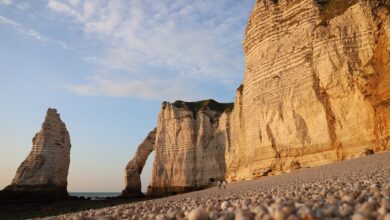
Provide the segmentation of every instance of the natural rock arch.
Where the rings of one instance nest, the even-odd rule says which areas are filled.
[[[128,164],[125,171],[125,178],[126,186],[122,193],[123,196],[135,196],[142,195],[140,175],[151,152],[155,151],[152,173],[152,183],[148,187],[147,194],[153,196],[164,196],[196,190],[212,186],[216,180],[224,179],[226,170],[225,155],[225,148],[230,140],[229,139],[226,130],[228,118],[228,114],[232,109],[232,103],[219,103],[213,100],[203,100],[196,102],[191,102],[177,101],[173,103],[163,102],[161,110],[159,114],[157,128],[148,134],[147,138],[139,145],[134,157]]]
[[[122,192],[122,196],[139,196],[143,195],[141,189],[141,180],[140,176],[147,160],[150,154],[153,152],[155,143],[156,135],[156,127],[153,131],[152,130],[140,145],[139,145],[134,157],[127,165],[125,171],[125,188]]]

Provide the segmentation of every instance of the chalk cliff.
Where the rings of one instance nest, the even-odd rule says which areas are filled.
[[[230,124],[233,124],[231,136],[236,141],[226,148],[227,179],[231,180],[250,179],[292,170],[302,167],[312,167],[358,156],[370,149],[374,151],[388,150],[390,146],[390,64],[389,60],[390,44],[390,19],[389,12],[382,1],[352,1],[334,0],[321,4],[311,0],[282,0],[276,1],[264,0],[257,2],[249,19],[244,46],[246,61],[246,71],[243,86],[238,92]]]
[[[127,165],[125,171],[125,188],[122,192],[122,196],[136,196],[143,195],[141,189],[141,181],[140,176],[144,167],[148,157],[154,149],[156,136],[156,128],[150,132],[143,142],[143,143],[139,145],[134,157]]]
[[[158,118],[158,122],[155,145],[155,157],[153,165],[152,183],[148,188],[148,193],[154,195],[168,194],[174,192],[183,192],[202,187],[218,179],[224,179],[226,167],[224,157],[225,153],[226,125],[227,122],[226,117],[221,117],[222,113],[232,108],[232,104],[224,104],[218,103],[213,100],[206,100],[198,102],[187,102],[177,101],[173,103],[164,102]]]
[[[314,0],[257,0],[246,29],[246,35],[243,45],[246,61],[245,77],[243,83],[237,90],[234,106],[217,111],[208,108],[198,111],[184,102],[164,103],[159,116],[155,144],[156,157],[153,168],[153,180],[149,192],[160,193],[171,191],[181,191],[184,187],[201,186],[216,178],[231,181],[251,179],[286,172],[304,167],[312,167],[352,158],[371,153],[390,149],[390,29],[389,1],[343,0],[320,1]]]
[[[70,152],[71,146],[69,134],[56,109],[48,109],[40,131],[32,138],[33,146],[31,151],[27,157],[18,168],[12,183],[3,190],[0,195],[14,197],[65,197],[68,195],[67,190],[67,179],[70,160]]]

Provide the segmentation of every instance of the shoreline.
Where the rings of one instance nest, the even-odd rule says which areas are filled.
[[[312,186],[313,194],[309,194],[304,190],[296,193],[303,193],[299,204],[311,204],[315,202],[321,202],[321,207],[329,206],[328,201],[317,200],[311,201],[312,195],[317,195],[324,190],[330,190],[324,194],[323,200],[330,193],[334,194],[337,204],[345,204],[344,197],[337,194],[340,187],[345,188],[346,192],[353,191],[356,184],[360,185],[359,190],[365,189],[371,192],[373,184],[378,186],[381,192],[386,187],[389,179],[390,159],[390,152],[385,152],[364,157],[306,169],[301,169],[293,172],[251,180],[229,183],[226,189],[220,190],[216,187],[173,196],[161,197],[140,197],[128,198],[120,197],[106,198],[99,200],[84,199],[70,196],[69,199],[57,201],[15,201],[11,204],[0,201],[0,219],[52,218],[69,219],[78,216],[83,216],[90,220],[103,215],[98,213],[105,213],[105,215],[116,215],[120,213],[117,217],[127,218],[129,212],[141,218],[139,210],[148,209],[150,215],[157,216],[157,214],[169,215],[172,210],[180,214],[188,214],[197,207],[207,205],[204,209],[215,212],[222,216],[230,214],[221,209],[222,202],[227,201],[231,204],[237,204],[254,198],[259,201],[269,200],[269,204],[261,204],[265,207],[272,204],[280,199],[284,200],[290,197],[291,190],[301,190],[308,186]],[[360,199],[362,204],[368,201],[369,197],[364,196]],[[379,203],[383,197],[377,193],[370,196],[376,196]],[[230,208],[230,212],[234,212],[238,206]],[[339,211],[335,210],[334,216],[340,215]],[[351,209],[360,205],[350,204]],[[185,204],[185,210],[177,210]],[[316,212],[320,213],[324,210],[320,207]],[[289,204],[295,204],[293,197]],[[352,217],[353,212],[349,214],[345,216]],[[298,207],[289,207],[293,210]],[[158,213],[151,210],[160,210]],[[381,204],[374,206],[380,208]],[[274,198],[274,192],[278,192]]]
[[[163,219],[198,219],[194,217],[201,215],[206,218],[214,219],[225,218],[232,219],[234,216],[239,219],[288,219],[317,219],[334,218],[349,219],[353,218],[366,219],[380,219],[390,217],[390,152],[386,152],[312,168],[298,170],[293,172],[251,180],[231,183],[227,185],[226,189],[211,188],[194,192],[140,202],[135,202],[109,207],[76,212],[63,215],[52,216],[44,219],[96,219],[101,218],[126,219],[130,218]]]
[[[144,201],[152,199],[148,197],[126,198],[116,197],[102,197],[98,199],[77,197],[73,196],[69,196],[68,198],[59,200],[0,200],[0,219],[4,220],[7,219],[21,219],[36,218],[60,215],[65,214],[93,209],[104,208],[124,204],[131,204],[129,203]]]

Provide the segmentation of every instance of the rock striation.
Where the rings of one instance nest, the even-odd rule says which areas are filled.
[[[197,104],[181,102],[172,103],[164,103],[159,115],[155,145],[156,156],[153,168],[153,180],[150,189],[150,193],[160,193],[173,191],[182,191],[184,187],[203,186],[212,179],[221,179],[225,178],[229,181],[246,180],[286,172],[297,169],[318,166],[390,149],[390,1],[374,0],[324,0],[257,0],[246,29],[246,35],[243,45],[246,61],[245,77],[243,83],[237,90],[234,105],[218,111],[208,108],[198,111]]]
[[[143,195],[141,189],[141,181],[140,176],[144,167],[148,157],[154,149],[156,137],[156,128],[150,132],[143,142],[143,143],[139,145],[134,157],[127,165],[125,171],[125,188],[122,192],[122,196],[139,196]]]
[[[222,117],[222,113],[232,109],[232,104],[228,103],[222,104],[212,100],[206,100],[197,102],[189,102],[177,101],[173,103],[163,102],[161,110],[158,119],[155,147],[155,157],[153,165],[152,178],[152,183],[148,188],[148,194],[153,195],[161,195],[189,191],[195,189],[201,188],[219,179],[224,179],[226,167],[224,156],[225,154],[226,126],[228,121],[226,115]]]
[[[41,127],[41,129],[34,137],[32,141],[33,145],[32,150],[17,170],[16,174],[11,184],[1,191],[0,195],[6,197],[19,198],[17,197],[28,198],[34,197],[39,198],[54,198],[67,197],[67,179],[70,160],[70,152],[71,146],[69,134],[56,109],[48,108],[45,119]]]
[[[320,4],[312,0],[281,0],[277,1],[265,0],[257,2],[249,19],[244,46],[246,61],[246,71],[243,86],[237,93],[234,109],[230,116],[232,120],[231,136],[235,141],[226,149],[227,179],[232,180],[253,179],[261,176],[285,172],[302,167],[311,167],[355,157],[369,150],[381,151],[390,149],[390,64],[389,60],[390,44],[390,18],[388,8],[385,1],[346,1],[340,0],[324,1]]]

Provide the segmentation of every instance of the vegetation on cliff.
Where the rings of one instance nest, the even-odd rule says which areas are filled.
[[[173,105],[174,106],[178,108],[188,108],[193,112],[194,116],[201,110],[208,108],[211,110],[216,111],[221,113],[225,111],[231,111],[233,108],[233,103],[220,103],[212,99],[206,99],[208,100],[204,100],[196,102],[187,102],[179,100],[174,102]]]

